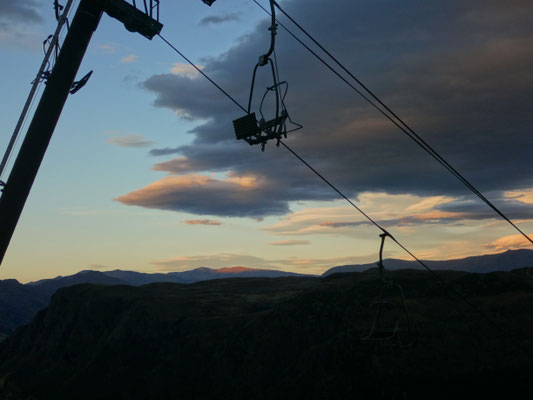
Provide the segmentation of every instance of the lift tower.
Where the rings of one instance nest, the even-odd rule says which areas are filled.
[[[135,0],[130,4],[123,0],[81,0],[55,64],[20,149],[0,199],[0,264],[3,259],[8,246],[57,123],[91,38],[98,25],[103,11],[122,22],[129,31],[138,32],[150,40],[161,31],[163,25],[159,23],[159,0],[143,1],[144,10],[137,8]]]

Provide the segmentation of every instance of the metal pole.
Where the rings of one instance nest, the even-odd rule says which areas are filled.
[[[17,138],[36,91],[42,78],[42,76],[45,71],[51,55],[55,48],[58,42],[60,33],[66,21],[66,18],[71,7],[73,0],[69,0],[64,9],[63,15],[59,18],[57,27],[47,50],[45,56],[35,79],[32,83],[32,87],[15,128],[7,148],[0,165],[0,177],[1,177]]]
[[[81,0],[55,65],[39,103],[7,182],[0,200],[0,264],[3,259],[27,198],[68,95],[93,33],[96,29],[104,9],[106,0]]]

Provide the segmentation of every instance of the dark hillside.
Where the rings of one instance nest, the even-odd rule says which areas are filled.
[[[5,334],[6,336],[20,326],[29,323],[34,317],[36,312],[46,307],[48,303],[48,299],[41,290],[26,286],[13,279],[0,281],[0,335]]]
[[[57,289],[74,285],[81,283],[91,283],[111,285],[115,285],[124,284],[124,282],[116,278],[110,277],[96,271],[82,271],[74,275],[65,277],[58,277],[54,279],[48,279],[28,284],[22,284],[17,281],[12,279],[4,280],[0,280],[0,338],[8,337],[17,328],[30,322],[38,312],[47,306],[52,295]]]
[[[140,287],[80,285],[58,290],[47,309],[40,312],[33,322],[0,344],[0,399],[229,399],[448,398],[473,393],[477,398],[514,397],[529,386],[529,376],[533,361],[505,335],[494,329],[468,308],[449,296],[449,292],[424,272],[411,270],[389,273],[404,288],[418,335],[418,344],[410,349],[361,343],[360,338],[368,333],[374,314],[369,305],[381,288],[374,269],[363,273],[335,274],[325,278],[227,279],[188,284],[159,283]],[[440,273],[527,347],[533,349],[533,281],[523,272],[480,275],[449,271]],[[399,298],[393,295],[391,302],[398,302]]]
[[[89,283],[111,285],[127,285],[138,286],[158,282],[189,283],[205,280],[228,278],[251,277],[269,277],[300,276],[304,275],[289,272],[259,269],[241,268],[224,268],[220,269],[198,268],[189,271],[168,273],[156,273],[152,274],[118,270],[104,272],[88,270],[81,271],[73,275],[40,280],[23,285],[14,280],[0,280],[0,341],[12,334],[15,329],[30,322],[38,312],[47,306],[51,297],[58,289],[75,285]]]

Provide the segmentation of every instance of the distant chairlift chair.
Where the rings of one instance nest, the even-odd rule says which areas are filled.
[[[369,333],[361,338],[362,342],[406,348],[413,346],[416,342],[412,329],[412,325],[404,293],[402,287],[396,282],[386,280],[384,276],[383,254],[383,250],[386,237],[391,237],[389,233],[385,232],[380,235],[381,241],[378,266],[382,285],[377,299],[371,303],[371,307],[378,307]],[[390,301],[394,297],[400,299],[400,304]]]

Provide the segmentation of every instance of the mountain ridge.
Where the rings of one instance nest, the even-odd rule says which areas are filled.
[[[520,268],[533,267],[533,250],[525,249],[509,250],[501,253],[473,256],[462,258],[436,261],[432,260],[422,260],[427,266],[434,270],[452,270],[469,272],[474,273],[485,273],[499,271],[510,271]],[[421,270],[425,268],[416,261],[396,259],[384,259],[383,263],[386,270],[415,269]],[[322,276],[327,276],[334,273],[341,272],[351,272],[368,270],[377,266],[376,262],[365,264],[344,265],[331,268],[323,273]]]
[[[325,398],[438,399],[460,398],[466,393],[482,398],[507,398],[528,389],[532,360],[506,336],[491,327],[481,317],[459,301],[450,301],[450,292],[426,272],[413,270],[391,271],[389,276],[404,288],[412,320],[416,323],[417,346],[404,348],[366,344],[360,339],[368,334],[374,315],[371,305],[382,284],[375,269],[357,273],[333,274],[326,277],[297,277],[226,279],[204,281],[191,284],[155,283],[138,287],[82,284],[60,289],[53,296],[49,307],[38,314],[34,321],[0,344],[0,400],[123,399],[225,398],[237,399],[321,399]],[[444,270],[441,275],[484,310],[489,310],[492,318],[525,346],[533,348],[533,302],[533,282],[522,270],[482,274]],[[399,334],[406,334],[406,323],[402,320]],[[395,304],[398,297],[388,299]]]
[[[140,286],[160,282],[188,284],[206,280],[230,278],[246,278],[300,276],[314,276],[276,270],[251,268],[242,266],[215,269],[207,267],[201,267],[181,272],[157,273],[152,274],[118,269],[109,271],[82,270],[76,274],[31,282],[23,284],[11,279],[0,281],[0,335],[7,336],[13,333],[16,328],[30,322],[37,312],[47,306],[51,295],[61,288],[85,283]],[[533,250],[511,250],[506,252],[490,255],[474,256],[461,259],[438,261],[425,261],[430,268],[437,270],[464,270],[468,272],[485,273],[497,270],[509,271],[515,269],[533,267]],[[339,266],[326,270],[321,276],[329,276],[336,273],[360,271],[365,271],[376,267],[375,263]],[[385,259],[384,264],[387,269],[392,271],[402,269],[423,269],[420,265],[413,261]]]

